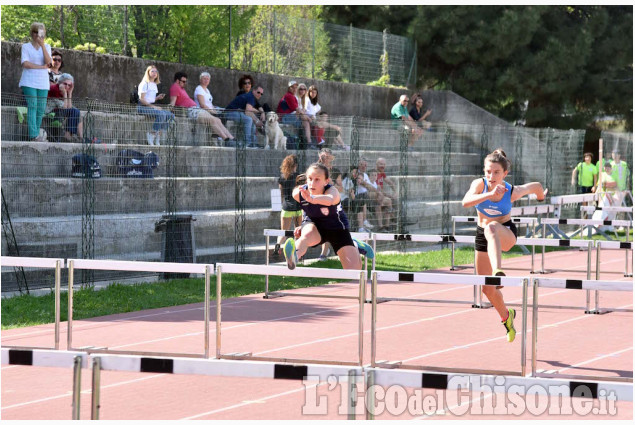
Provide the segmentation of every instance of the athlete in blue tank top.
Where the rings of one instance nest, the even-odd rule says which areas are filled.
[[[374,258],[374,253],[371,247],[364,242],[352,239],[349,230],[348,219],[341,206],[339,191],[333,186],[329,184],[329,171],[323,164],[313,163],[307,170],[306,175],[307,181],[306,185],[296,187],[293,192],[293,198],[299,202],[304,213],[304,219],[302,225],[293,230],[296,240],[289,238],[284,245],[284,252],[288,267],[294,269],[298,259],[305,255],[307,248],[329,242],[338,256],[344,269],[353,269],[360,270],[362,266],[359,254],[364,254],[368,258]]]
[[[483,275],[506,276],[501,269],[501,252],[510,250],[516,243],[517,230],[511,220],[511,210],[513,202],[529,194],[535,194],[537,200],[544,201],[547,192],[540,183],[534,182],[517,186],[513,186],[504,181],[509,171],[510,163],[503,151],[498,149],[486,157],[484,163],[484,170],[485,178],[474,179],[461,204],[467,208],[474,206],[477,211],[478,223],[475,241],[476,261],[475,266],[477,274]],[[506,329],[508,342],[513,342],[516,333],[513,324],[515,309],[507,309],[499,286],[484,285],[481,289],[499,314]]]

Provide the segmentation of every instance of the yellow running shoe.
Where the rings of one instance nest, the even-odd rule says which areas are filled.
[[[510,343],[514,341],[516,333],[513,323],[513,321],[515,317],[515,310],[509,307],[508,312],[508,318],[504,321],[502,322],[507,332],[507,339]]]
[[[502,271],[504,270],[499,269],[495,269],[493,272],[493,276],[506,276],[506,274]]]

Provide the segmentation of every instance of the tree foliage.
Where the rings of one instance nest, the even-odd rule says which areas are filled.
[[[525,119],[527,125],[566,128],[588,126],[597,115],[616,114],[625,118],[632,130],[632,49],[632,6],[421,6],[415,7],[359,6],[331,7],[325,9],[325,18],[344,24],[351,23],[379,31],[386,28],[395,34],[408,35],[418,41],[418,87],[449,89],[507,120]]]

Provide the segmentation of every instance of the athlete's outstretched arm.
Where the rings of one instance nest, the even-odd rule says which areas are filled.
[[[522,185],[514,186],[512,194],[511,201],[513,202],[527,195],[531,194],[535,194],[538,201],[543,201],[547,195],[548,189],[544,189],[540,182],[532,182]]]

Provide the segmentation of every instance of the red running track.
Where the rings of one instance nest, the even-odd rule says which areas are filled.
[[[300,381],[226,377],[210,377],[104,371],[102,375],[100,419],[346,419],[346,410],[341,385],[308,383],[306,388]],[[472,300],[473,287],[403,283],[379,284],[379,297],[404,297],[434,299],[441,302],[386,302],[378,305],[377,336],[377,359],[401,361],[409,365],[471,369],[520,370],[521,313],[516,319],[517,339],[512,345],[506,342],[504,330],[494,309],[474,309],[465,304],[449,304],[441,300]],[[354,300],[290,297],[265,300],[259,294],[222,301],[223,327],[222,352],[251,352],[257,356],[348,361],[357,361],[358,303]],[[633,320],[631,312],[613,312],[603,315],[585,315],[581,309],[585,304],[585,291],[540,289],[539,305],[571,306],[579,309],[540,308],[537,369],[551,375],[566,374],[613,377],[633,377]],[[112,350],[122,350],[198,354],[203,354],[203,304],[194,304],[74,322],[73,347],[105,346]],[[71,419],[72,370],[22,366],[2,366],[2,419]],[[456,392],[407,388],[400,399],[412,401],[411,407],[386,404],[378,419],[421,419],[556,418],[560,417],[540,410],[550,401],[548,397],[539,397],[536,409],[505,410],[511,405],[500,399],[493,411],[479,408],[481,403],[487,406],[502,395],[470,393],[458,401]],[[53,327],[48,325],[2,331],[2,346],[53,346]],[[547,269],[562,264],[571,270],[543,276],[586,279],[586,252],[571,250],[547,254]],[[620,251],[602,251],[602,280],[632,280],[623,277],[624,253]],[[566,416],[593,419],[632,419],[632,402],[616,401],[616,414],[586,415],[579,409]],[[602,308],[632,309],[632,293],[602,292],[599,300]],[[304,293],[358,295],[357,286],[351,282],[297,290]],[[526,256],[503,261],[510,276],[527,276],[530,258]],[[90,417],[90,373],[85,368],[82,379],[82,420]],[[370,304],[364,310],[364,364],[370,361]],[[505,288],[503,292],[507,303],[520,303],[521,288]],[[530,369],[531,311],[528,316],[528,365]],[[424,408],[416,402],[425,398],[438,404]],[[212,321],[210,352],[215,353],[214,325]],[[61,349],[65,349],[66,333],[63,325]],[[453,273],[473,273],[470,268]],[[212,305],[210,318],[215,319],[215,309]],[[363,407],[359,406],[358,417],[363,417]],[[314,401],[324,395],[321,405]]]

